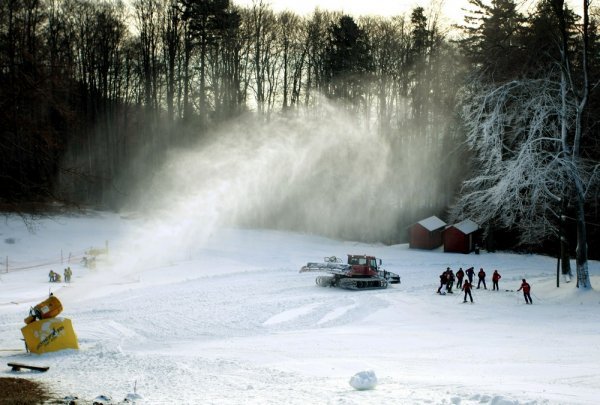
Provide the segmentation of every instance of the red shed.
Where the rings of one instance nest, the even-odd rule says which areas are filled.
[[[443,233],[444,252],[454,252],[467,254],[474,250],[476,246],[479,227],[478,224],[471,220],[466,219],[445,229]]]
[[[424,219],[413,225],[409,229],[409,247],[415,249],[434,249],[442,245],[443,242],[442,237],[443,230],[447,224],[436,216],[431,216],[431,217]]]

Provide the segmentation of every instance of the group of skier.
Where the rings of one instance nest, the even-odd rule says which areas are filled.
[[[444,295],[447,293],[453,293],[454,283],[456,280],[456,288],[460,288],[464,293],[464,298],[463,302],[467,302],[467,297],[473,302],[471,291],[473,288],[473,279],[475,274],[474,267],[470,267],[465,270],[461,267],[455,274],[451,268],[447,266],[447,269],[439,276],[440,280],[440,285],[437,291],[438,294]],[[520,287],[517,291],[523,290],[524,297],[527,304],[532,304],[532,302],[530,294],[531,288],[524,278]],[[477,289],[480,289],[482,284],[484,289],[487,289],[486,280],[486,274],[482,267],[477,274],[478,280]],[[493,287],[492,290],[499,291],[499,280],[502,278],[497,269],[493,271],[492,278]]]
[[[61,282],[61,276],[59,273],[55,272],[52,270],[50,270],[49,275],[49,282]]]
[[[52,270],[50,270],[49,275],[49,282],[61,282],[61,276],[59,273],[55,272]],[[72,271],[70,267],[70,266],[64,269],[64,278],[65,282],[69,283],[71,281]]]

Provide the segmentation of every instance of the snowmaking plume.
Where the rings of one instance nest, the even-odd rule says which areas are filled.
[[[350,240],[390,242],[400,233],[407,233],[399,227],[399,217],[415,197],[430,176],[418,163],[426,160],[419,150],[398,150],[374,131],[363,129],[356,118],[330,105],[324,105],[320,117],[307,119],[303,114],[283,115],[267,123],[250,120],[241,120],[215,133],[195,148],[171,151],[165,165],[142,187],[145,191],[132,205],[136,211],[141,211],[148,220],[146,228],[131,236],[136,251],[147,250],[156,265],[157,256],[163,254],[171,260],[183,258],[210,236],[215,229],[222,227],[245,227],[279,229],[313,233]]]

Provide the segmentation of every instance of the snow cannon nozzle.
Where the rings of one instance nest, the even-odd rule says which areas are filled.
[[[23,320],[27,325],[37,320],[47,319],[56,317],[62,312],[63,308],[61,302],[51,292],[49,298],[30,308],[29,316]]]

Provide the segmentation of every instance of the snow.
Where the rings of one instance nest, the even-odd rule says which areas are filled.
[[[419,224],[429,231],[434,231],[438,229],[442,228],[446,226],[446,223],[437,217],[436,216],[432,216],[418,222]]]
[[[597,404],[600,397],[600,295],[596,290],[579,291],[573,282],[556,287],[556,260],[550,257],[506,253],[456,254],[408,249],[408,245],[373,245],[281,231],[249,229],[212,229],[205,239],[178,249],[177,237],[168,232],[152,232],[151,224],[140,217],[95,212],[91,215],[53,217],[40,220],[34,234],[28,232],[20,219],[10,216],[0,224],[0,355],[2,361],[51,366],[47,373],[14,372],[0,366],[0,376],[30,378],[45,382],[61,397],[75,396],[89,402],[102,395],[118,402],[125,399],[142,404],[535,404]],[[333,255],[340,257],[350,253],[375,255],[383,260],[384,268],[401,275],[403,283],[384,290],[352,291],[315,286],[316,273],[298,273],[302,265]],[[62,302],[64,309],[60,316],[71,319],[81,348],[37,355],[24,353],[20,329],[30,307],[45,299],[51,290]],[[498,269],[502,276],[499,291],[473,289],[474,304],[462,304],[462,294],[436,295],[438,276],[447,267]],[[108,240],[109,253],[98,257],[96,270],[83,267],[80,255],[91,247],[104,248]],[[47,283],[49,269],[61,272],[69,264],[73,271],[72,284]],[[532,285],[533,305],[525,305],[522,294],[516,292],[523,277]],[[600,262],[590,262],[592,285],[600,286]],[[356,376],[372,389],[356,389],[348,383]],[[158,236],[170,239],[161,244],[151,238]]]
[[[473,221],[469,219],[465,219],[465,220],[453,225],[452,226],[459,230],[464,234],[467,235],[472,233],[478,230],[479,228],[478,224]]]
[[[366,371],[362,371],[354,375],[350,380],[349,384],[357,390],[370,390],[375,388],[378,381],[374,371],[370,370]]]

